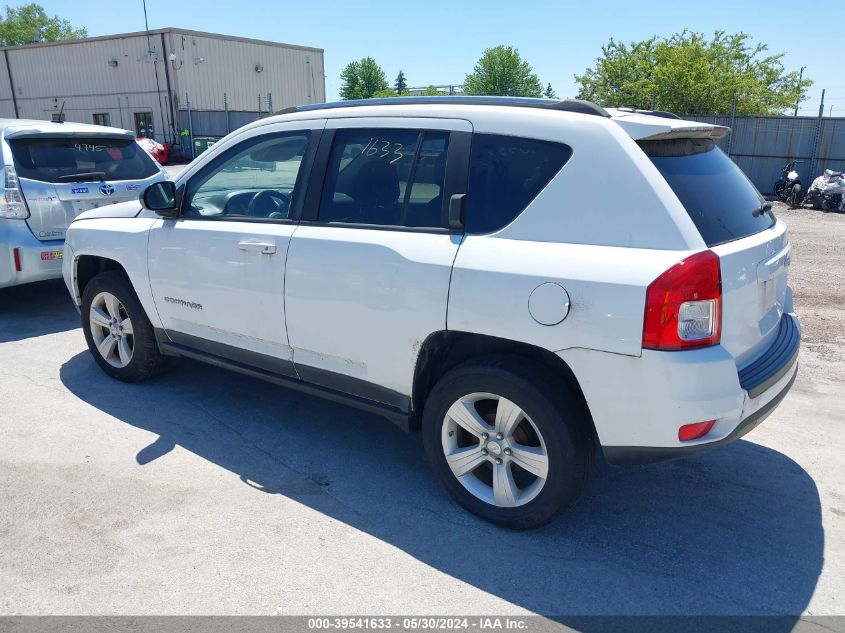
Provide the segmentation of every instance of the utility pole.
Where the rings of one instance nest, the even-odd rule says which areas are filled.
[[[737,98],[735,94],[731,105],[730,123],[730,132],[727,141],[726,155],[731,156],[732,145],[732,141],[734,134],[734,130],[736,121]]]
[[[817,120],[812,153],[810,164],[810,174],[816,174],[816,165],[823,121],[825,89],[822,89],[821,102],[819,108],[819,112]]]
[[[794,114],[797,118],[801,92],[801,84],[803,77],[803,73],[806,67],[807,66],[801,66],[799,73],[799,83],[798,81],[799,89],[799,93],[796,99]]]

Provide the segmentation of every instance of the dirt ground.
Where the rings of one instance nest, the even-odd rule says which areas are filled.
[[[805,370],[803,374],[813,374],[816,380],[841,383],[845,378],[845,214],[823,212],[810,209],[790,209],[782,203],[775,203],[775,213],[787,224],[793,247],[793,263],[790,270],[790,283],[793,289],[796,311],[801,319],[803,337],[802,360]]]

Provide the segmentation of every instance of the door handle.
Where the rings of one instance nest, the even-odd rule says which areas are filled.
[[[245,240],[238,243],[238,245],[240,250],[249,251],[255,251],[264,254],[272,254],[276,253],[277,249],[276,245],[274,243],[266,242]]]

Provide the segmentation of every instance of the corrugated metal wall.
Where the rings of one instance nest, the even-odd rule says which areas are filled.
[[[826,168],[842,171],[845,167],[845,118],[822,118],[815,163],[812,162],[819,118],[815,117],[768,116],[764,117],[735,117],[731,136],[719,142],[723,150],[728,151],[730,155],[762,193],[771,193],[775,182],[779,179],[784,165],[791,160],[804,161],[797,167],[806,186]],[[731,118],[723,116],[706,116],[688,115],[683,118],[727,126],[731,126]]]
[[[267,94],[272,93],[274,110],[291,105],[325,100],[323,54],[320,49],[281,45],[174,29],[151,33],[99,38],[48,45],[37,45],[5,49],[13,79],[10,83],[4,59],[0,59],[0,117],[15,117],[10,85],[14,85],[19,118],[47,119],[64,104],[66,120],[93,123],[95,113],[107,113],[111,125],[136,130],[136,117],[151,116],[153,137],[160,141],[178,142],[182,115],[188,98],[196,109],[224,111],[224,92],[231,110],[258,111],[258,95],[263,94],[263,111],[267,109]]]
[[[267,93],[272,94],[274,111],[293,105],[325,101],[325,85],[323,71],[323,56],[320,50],[294,47],[286,48],[243,41],[224,40],[173,31],[167,44],[168,54],[175,53],[178,59],[172,64],[178,97],[177,102],[180,108],[185,107],[186,93],[194,110],[224,110],[223,93],[227,93],[229,109],[237,111],[258,111],[258,99],[261,94],[263,112],[267,109]]]

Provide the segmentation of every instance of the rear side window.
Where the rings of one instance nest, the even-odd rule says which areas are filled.
[[[335,136],[318,217],[323,222],[433,228],[442,227],[443,190],[449,134],[443,131],[425,131],[405,129],[350,129],[338,131]]]
[[[520,214],[570,158],[572,151],[569,146],[559,143],[509,136],[482,134],[474,134],[472,143],[468,195],[465,212],[465,227],[469,233],[485,233],[501,229]]]
[[[108,181],[145,179],[160,171],[150,156],[132,139],[118,139],[98,137],[84,138],[53,138],[47,137],[10,140],[16,170],[19,177],[53,183],[72,182],[77,175],[102,173],[101,178]],[[88,180],[99,179],[91,175]]]
[[[773,213],[754,214],[765,201],[737,165],[708,139],[678,139],[663,141],[640,141],[640,145],[675,193],[698,229],[705,243],[710,247],[746,237],[767,229],[774,225],[775,219]]]

